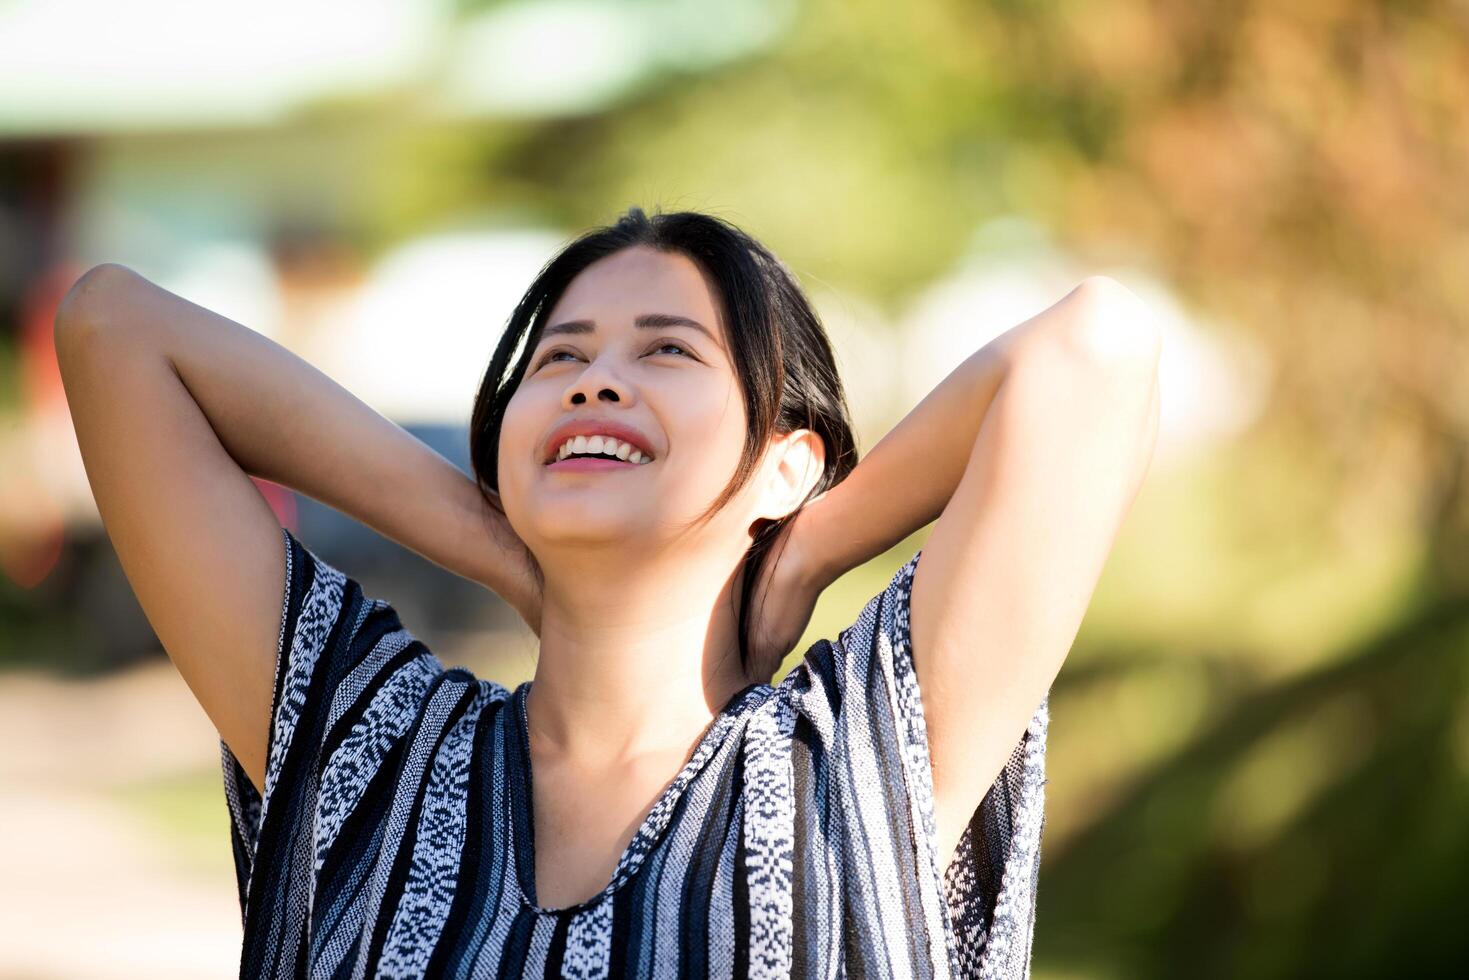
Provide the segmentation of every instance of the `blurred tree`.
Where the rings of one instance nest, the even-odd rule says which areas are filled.
[[[1459,286],[1469,253],[1469,198],[1461,187],[1469,160],[1469,128],[1458,108],[1469,98],[1469,13],[1450,5],[1322,0],[1308,4],[1113,2],[1099,4],[934,0],[894,11],[885,4],[809,0],[786,38],[765,54],[709,72],[667,70],[608,111],[465,131],[481,153],[435,150],[438,160],[479,175],[467,197],[489,210],[534,213],[572,228],[601,223],[627,205],[710,208],[754,229],[803,274],[897,304],[948,268],[984,219],[1014,210],[1047,220],[1057,238],[1096,263],[1137,261],[1154,266],[1201,308],[1238,324],[1270,348],[1281,370],[1265,424],[1322,487],[1311,507],[1251,515],[1270,531],[1348,540],[1365,520],[1400,515],[1432,544],[1431,576],[1453,591],[1469,590],[1469,491],[1464,478],[1469,389],[1454,376],[1469,359],[1469,295]]]

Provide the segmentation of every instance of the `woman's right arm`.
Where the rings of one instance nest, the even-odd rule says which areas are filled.
[[[434,562],[501,594],[533,625],[538,613],[523,546],[500,514],[485,504],[473,480],[415,437],[379,414],[305,361],[247,327],[176,296],[119,264],[92,268],[67,292],[55,319],[58,361],[85,466],[101,517],[127,577],[165,650],[256,786],[262,788],[285,568],[280,526],[249,475],[280,483],[344,512]]]

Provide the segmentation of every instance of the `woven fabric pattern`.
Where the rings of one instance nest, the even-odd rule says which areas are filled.
[[[283,528],[286,569],[265,786],[257,791],[226,744],[219,743],[243,924],[241,977],[903,977],[1020,980],[1029,976],[1044,805],[1047,702],[1043,699],[944,869],[936,857],[930,754],[909,635],[909,598],[918,551],[837,637],[814,644],[778,685],[752,684],[726,703],[642,822],[603,891],[576,905],[552,910],[535,903],[532,771],[524,707],[530,681],[512,691],[461,668],[449,669],[404,627],[390,603],[365,596],[359,584],[322,560]]]

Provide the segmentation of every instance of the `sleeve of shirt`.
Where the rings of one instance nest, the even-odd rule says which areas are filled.
[[[831,800],[838,801],[849,903],[863,904],[872,943],[894,949],[906,945],[915,960],[947,954],[948,964],[925,963],[920,972],[959,976],[1028,976],[1044,813],[1045,755],[1049,695],[1043,698],[990,789],[973,814],[947,868],[941,867],[937,852],[931,755],[910,636],[910,595],[921,550],[912,556],[835,641],[818,641],[782,683],[791,685],[798,709],[816,733],[822,749],[815,778],[828,785]],[[906,938],[925,931],[910,928],[924,922],[929,942]]]
[[[289,530],[282,528],[286,570],[275,672],[264,788],[256,788],[229,747],[221,740],[223,775],[245,935],[244,963],[274,962],[273,976],[284,961],[299,958],[323,863],[351,860],[364,844],[357,836],[371,834],[392,802],[406,743],[431,694],[446,677],[469,673],[446,670],[434,654],[403,627],[393,606],[382,600],[365,597],[359,584],[311,552]]]

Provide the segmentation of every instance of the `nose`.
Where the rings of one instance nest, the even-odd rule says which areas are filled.
[[[630,388],[614,373],[605,366],[606,357],[596,359],[569,384],[563,397],[563,406],[583,406],[588,400],[588,392],[594,391],[598,400],[615,403],[629,403],[633,400]]]

